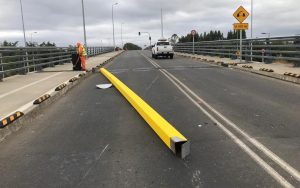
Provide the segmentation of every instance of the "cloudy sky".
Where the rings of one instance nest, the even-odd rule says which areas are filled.
[[[192,29],[196,29],[199,33],[211,30],[220,30],[225,33],[232,28],[232,24],[236,21],[231,14],[242,4],[250,12],[250,0],[84,0],[85,4],[88,45],[94,46],[105,45],[112,45],[112,32],[111,7],[113,3],[117,2],[120,4],[115,7],[115,21],[116,43],[121,45],[121,23],[124,23],[123,28],[123,38],[124,42],[132,42],[142,46],[148,43],[147,35],[138,36],[138,31],[143,31],[150,32],[154,40],[160,37],[160,8],[164,9],[164,31],[165,37],[170,37],[174,32],[180,36],[189,33]],[[60,46],[66,46],[83,40],[81,0],[23,0],[23,6],[27,40],[30,41],[32,36],[34,42],[51,41]],[[263,37],[262,32],[270,32],[272,36],[279,36],[300,34],[300,0],[254,0],[254,37]],[[19,0],[0,0],[0,40],[19,41],[23,46],[22,31],[22,25]],[[250,18],[245,21],[250,23]]]

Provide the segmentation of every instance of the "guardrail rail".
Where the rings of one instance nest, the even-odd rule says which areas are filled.
[[[40,70],[46,67],[54,66],[59,64],[70,63],[71,61],[71,54],[76,52],[76,47],[0,47],[0,82],[6,77],[18,74],[27,74],[27,73]],[[90,57],[113,51],[115,49],[112,47],[88,47],[87,50],[88,56]]]
[[[300,36],[291,36],[289,37],[281,37],[265,38],[247,39],[243,39],[243,55],[242,53],[243,60],[250,61],[256,61],[260,62],[271,63],[275,61],[285,61],[289,62],[294,63],[294,66],[300,66]],[[240,44],[239,45],[240,40],[236,39],[234,40],[223,40],[213,41],[195,42],[195,54],[204,55],[224,57],[234,59],[240,58],[237,54],[239,50]],[[174,51],[184,53],[193,53],[193,42],[187,42],[185,43],[178,43],[174,45]]]

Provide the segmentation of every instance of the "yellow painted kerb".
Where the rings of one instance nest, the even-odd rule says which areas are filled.
[[[180,133],[167,121],[150,106],[142,99],[116,77],[105,69],[101,67],[100,71],[120,92],[130,103],[137,111],[143,118],[152,128],[168,147],[171,149],[171,138],[175,137],[179,138],[183,141],[187,141],[187,139]]]

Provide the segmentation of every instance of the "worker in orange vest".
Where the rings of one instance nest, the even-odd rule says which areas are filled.
[[[86,59],[87,53],[85,48],[84,45],[82,45],[79,41],[77,44],[77,54],[79,55],[81,62],[83,72],[84,71],[86,71]]]

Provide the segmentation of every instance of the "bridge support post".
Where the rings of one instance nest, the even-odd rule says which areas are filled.
[[[299,45],[300,43],[300,36],[296,36],[294,43],[294,45]],[[299,67],[300,65],[300,60],[299,60],[294,63],[294,67]],[[296,47],[296,51],[299,52],[298,55],[300,52],[300,47]],[[300,59],[300,55],[295,56]]]
[[[243,53],[242,49],[243,51],[242,44],[242,38],[243,40],[242,36],[243,38],[242,33],[243,35],[242,30],[240,30],[240,63],[242,63]]]
[[[3,57],[1,52],[0,54],[0,61],[1,73],[0,82],[3,81],[4,77],[4,73],[3,70],[4,72],[3,63],[3,58],[2,60]]]

